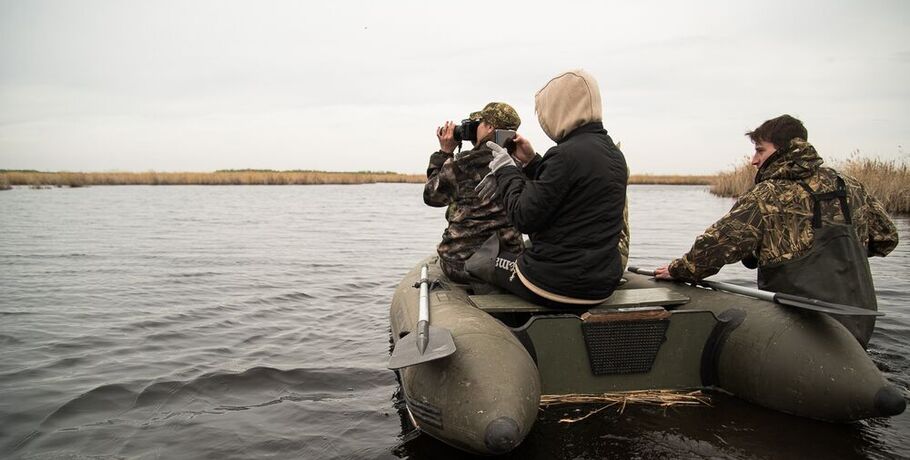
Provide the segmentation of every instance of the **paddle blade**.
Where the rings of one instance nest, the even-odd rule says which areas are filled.
[[[425,352],[421,354],[417,345],[417,336],[416,332],[410,333],[398,341],[392,353],[387,368],[395,370],[434,360],[440,359],[452,355],[456,350],[453,338],[450,331],[445,328],[437,327],[430,325],[428,331],[429,340]]]

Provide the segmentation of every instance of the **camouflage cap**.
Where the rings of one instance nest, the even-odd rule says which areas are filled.
[[[507,104],[502,102],[491,102],[484,107],[481,111],[473,112],[469,115],[469,119],[476,120],[483,120],[497,129],[509,129],[516,130],[520,126],[521,120],[514,108]]]

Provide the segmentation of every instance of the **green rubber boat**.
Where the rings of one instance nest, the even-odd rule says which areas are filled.
[[[405,276],[394,293],[390,311],[392,339],[395,344],[415,330],[418,319],[418,290],[421,266],[429,265],[429,279],[436,281],[429,290],[429,314],[432,327],[450,331],[456,350],[448,356],[398,369],[407,410],[416,427],[443,442],[473,453],[488,455],[507,453],[521,443],[535,422],[541,395],[588,394],[638,390],[720,389],[752,403],[789,414],[831,422],[844,422],[901,414],[907,405],[902,393],[885,379],[867,354],[842,324],[823,313],[778,305],[768,301],[684,284],[657,281],[647,276],[627,272],[625,281],[605,303],[575,311],[544,308],[507,294],[475,295],[468,286],[451,282],[443,274],[434,256],[421,262]]]

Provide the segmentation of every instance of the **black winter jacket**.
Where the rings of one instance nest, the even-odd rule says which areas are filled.
[[[529,235],[533,244],[517,258],[519,270],[532,284],[552,293],[579,299],[594,300],[608,297],[618,284],[622,274],[620,255],[617,246],[622,225],[628,173],[624,156],[608,135],[601,122],[593,122],[578,128],[561,140],[542,157],[538,155],[524,169],[524,176],[517,167],[507,166],[496,171],[497,194],[501,197],[510,221],[520,231]]]

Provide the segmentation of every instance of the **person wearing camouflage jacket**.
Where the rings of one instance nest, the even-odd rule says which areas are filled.
[[[806,141],[807,133],[800,120],[785,115],[768,121],[753,132],[748,133],[757,147],[753,163],[758,169],[755,186],[738,199],[731,210],[696,239],[688,253],[655,271],[659,279],[699,280],[717,273],[723,265],[740,261],[750,268],[758,267],[759,288],[872,309],[876,309],[874,291],[866,257],[887,255],[897,246],[898,236],[896,228],[878,199],[868,194],[861,183],[848,176],[826,167],[813,146]],[[868,343],[875,317],[848,318],[836,316],[857,338],[864,347]],[[828,245],[823,247],[818,241],[828,228],[843,229],[841,239],[857,250],[846,249],[843,256],[829,257],[834,250]],[[837,188],[844,189],[843,199],[837,198]]]
[[[510,224],[499,200],[483,200],[475,191],[475,187],[490,170],[488,166],[492,158],[492,151],[485,146],[486,141],[491,140],[495,129],[517,129],[521,122],[516,111],[506,103],[493,102],[486,105],[483,110],[471,113],[469,119],[481,121],[472,150],[454,152],[459,143],[454,138],[454,123],[448,122],[436,131],[441,149],[430,156],[424,192],[424,201],[428,206],[441,207],[447,206],[446,217],[448,223],[437,249],[443,271],[453,281],[465,283],[473,280],[464,268],[464,263],[492,234],[497,234],[501,248],[517,253],[521,247],[521,233]]]

